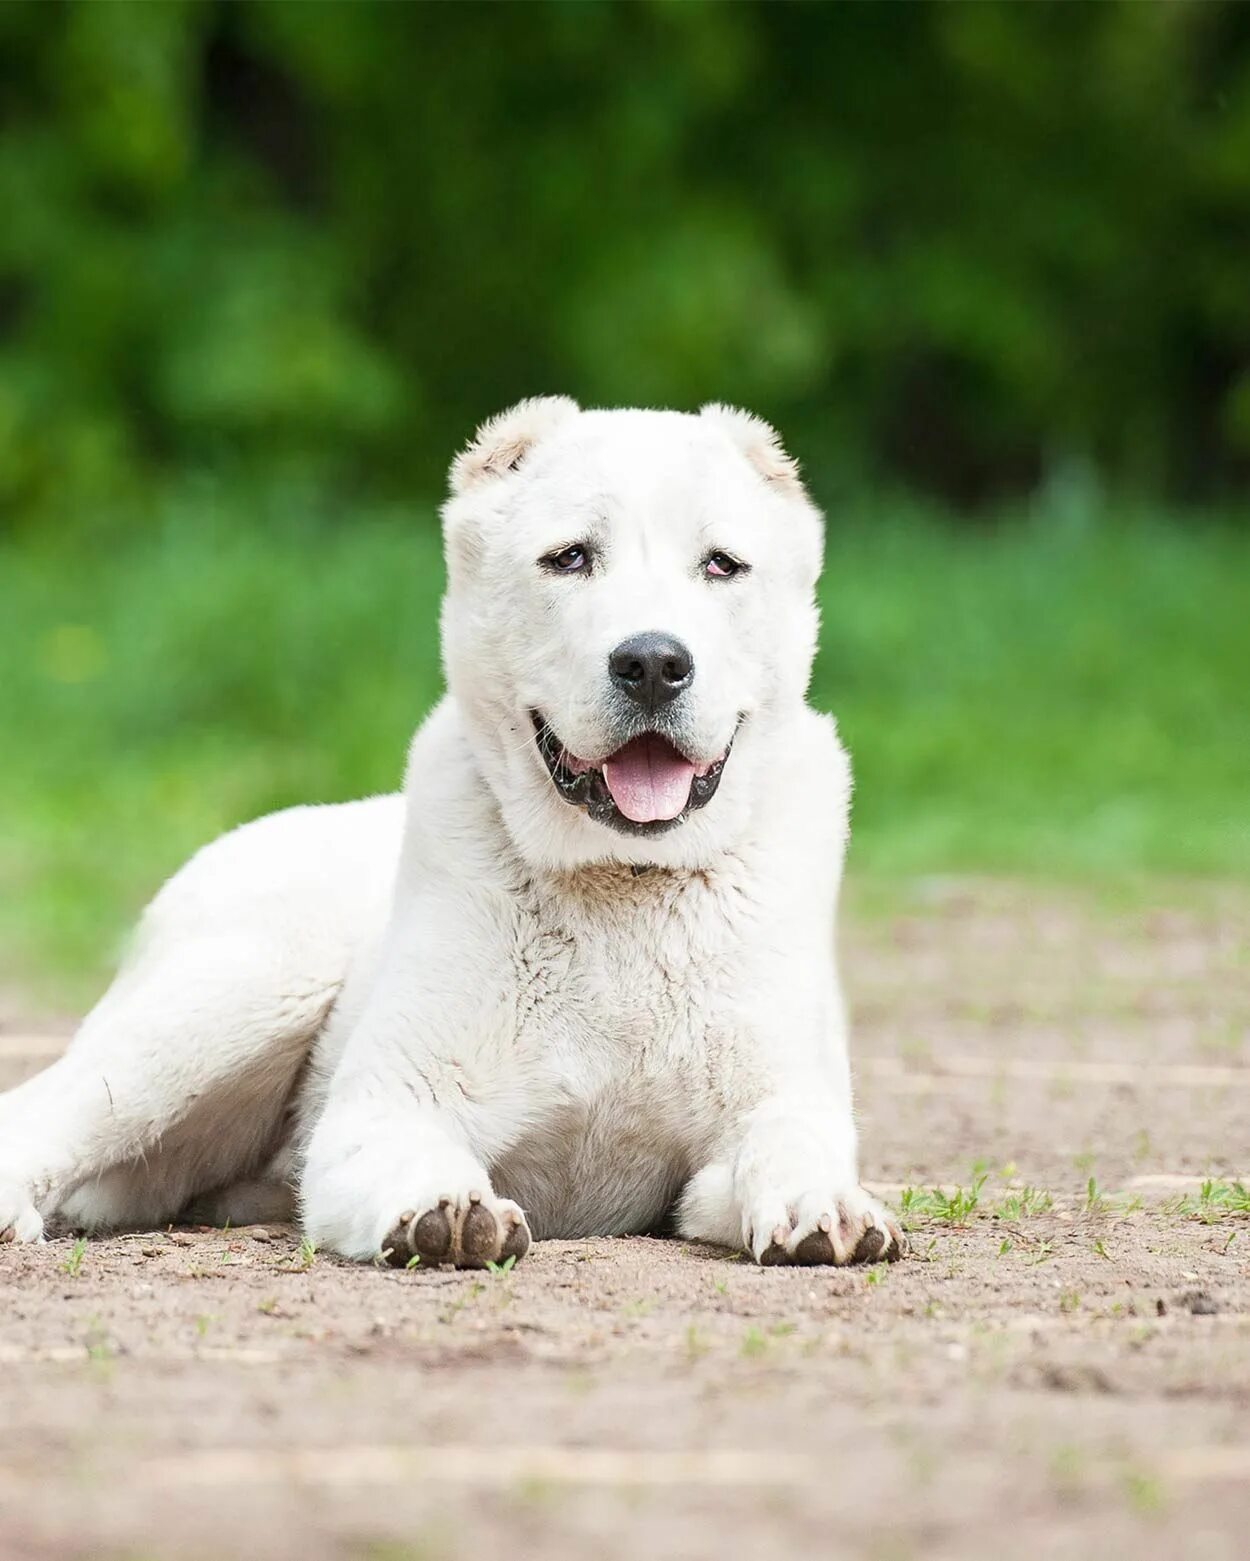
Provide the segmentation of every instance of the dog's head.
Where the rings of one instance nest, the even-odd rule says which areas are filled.
[[[804,696],[816,640],[815,586],[822,554],[822,525],[774,431],[747,413],[712,405],[696,415],[647,411],[582,411],[566,397],[526,401],[485,424],[453,465],[444,521],[449,581],[442,622],[445,671],[510,834],[526,859],[556,868],[606,861],[698,866],[731,842],[749,816],[762,775],[787,760],[769,744]]]

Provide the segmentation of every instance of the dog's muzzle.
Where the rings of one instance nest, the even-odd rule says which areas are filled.
[[[691,812],[706,805],[714,796],[733,745],[733,738],[718,758],[700,763],[688,757],[665,734],[649,730],[634,737],[597,764],[571,754],[539,712],[531,711],[536,744],[558,794],[571,805],[585,808],[591,819],[628,834],[660,834],[676,826]]]

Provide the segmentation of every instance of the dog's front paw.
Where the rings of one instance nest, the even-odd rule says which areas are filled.
[[[25,1242],[41,1242],[44,1238],[43,1220],[26,1190],[19,1182],[0,1176],[0,1243]]]
[[[760,1265],[844,1265],[861,1262],[895,1261],[907,1251],[906,1239],[900,1227],[877,1201],[858,1186],[839,1192],[807,1191],[792,1199],[762,1199],[749,1211],[744,1234],[747,1247]]]
[[[426,1207],[405,1210],[382,1242],[382,1254],[391,1266],[408,1267],[417,1258],[422,1265],[452,1264],[460,1268],[484,1268],[493,1263],[515,1262],[527,1253],[531,1238],[523,1211],[512,1201],[497,1198],[487,1191],[474,1191],[463,1197],[444,1196]]]

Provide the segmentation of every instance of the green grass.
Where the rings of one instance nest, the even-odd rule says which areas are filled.
[[[80,1272],[87,1247],[87,1242],[85,1238],[79,1237],[73,1244],[70,1253],[61,1265],[62,1271],[72,1278],[77,1278]]]
[[[962,1185],[949,1194],[939,1187],[927,1188],[903,1187],[899,1201],[899,1208],[906,1228],[913,1229],[917,1221],[929,1220],[956,1226],[964,1226],[980,1206],[981,1192],[987,1179],[986,1172],[975,1170],[970,1185],[966,1190]]]
[[[1197,1217],[1205,1223],[1215,1223],[1233,1216],[1250,1216],[1250,1186],[1240,1181],[1230,1182],[1211,1179],[1204,1181],[1197,1196],[1187,1195],[1175,1200],[1172,1208],[1176,1212]]]
[[[430,512],[366,513],[332,527],[223,502],[190,504],[142,541],[115,549],[98,540],[0,550],[0,978],[74,1005],[100,983],[142,901],[192,849],[235,822],[298,801],[340,799],[397,786],[410,729],[439,693],[435,619],[443,574]],[[1041,513],[996,526],[951,527],[921,516],[871,515],[832,528],[813,701],[837,713],[858,770],[852,870],[861,876],[986,871],[1099,881],[1142,873],[1250,875],[1250,530]]]
[[[814,685],[815,702],[836,711],[858,773],[852,866],[899,872],[1006,871],[1083,878],[1144,872],[1248,874],[1250,862],[1250,531],[1170,526],[1148,520],[1082,526],[1045,514],[1002,529],[950,531],[930,524],[863,526],[833,537],[823,591],[824,629]]]

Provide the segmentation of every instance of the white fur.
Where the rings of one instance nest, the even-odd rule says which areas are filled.
[[[813,1232],[828,1232],[827,1261],[849,1262],[864,1231],[892,1256],[902,1245],[896,1228],[858,1186],[844,1015],[833,958],[834,918],[849,815],[850,773],[833,724],[803,700],[816,636],[814,589],[822,551],[821,522],[771,429],[745,413],[582,412],[563,397],[526,402],[490,422],[457,461],[444,517],[449,577],[441,628],[449,693],[413,738],[403,797],[289,811],[248,825],[202,851],[155,898],[128,963],[59,1062],[0,1099],[0,1239],[38,1239],[49,1215],[89,1229],[167,1221],[191,1206],[207,1219],[276,1217],[297,1188],[308,1235],[349,1257],[375,1257],[398,1224],[442,1206],[455,1224],[478,1202],[504,1222],[525,1213],[536,1238],[650,1230],[676,1205],[680,1231],[785,1262]],[[613,645],[644,629],[676,633],[693,652],[695,682],[673,707],[671,735],[692,758],[709,763],[733,743],[716,796],[665,834],[621,834],[559,798],[535,744],[530,711],[540,711],[570,751],[596,763],[620,745],[622,710],[605,672]],[[537,560],[574,542],[594,547],[594,567],[583,577],[555,576]],[[750,562],[749,575],[709,580],[701,564],[716,549]]]

